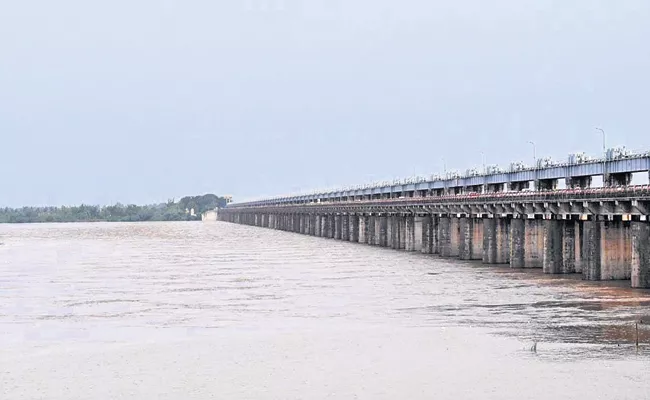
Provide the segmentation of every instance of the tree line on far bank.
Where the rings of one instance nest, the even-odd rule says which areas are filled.
[[[0,208],[0,223],[28,223],[51,222],[95,222],[99,221],[114,222],[157,221],[185,221],[200,220],[203,212],[223,207],[227,204],[226,198],[217,196],[213,194],[205,194],[207,195],[182,197],[179,201],[170,200],[165,203],[146,205],[124,205],[119,203],[111,206],[82,205],[76,206],[44,207]]]

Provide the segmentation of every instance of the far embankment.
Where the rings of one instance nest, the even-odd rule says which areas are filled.
[[[225,206],[229,200],[229,196],[219,196],[212,194],[206,194],[197,196],[186,196],[177,201],[171,199],[164,203],[144,205],[136,205],[132,204],[126,205],[118,203],[110,206],[87,205],[83,204],[78,206],[2,208],[0,208],[0,223],[35,223],[58,222],[98,222],[102,221],[111,222],[164,221],[190,221],[201,220],[202,213]]]

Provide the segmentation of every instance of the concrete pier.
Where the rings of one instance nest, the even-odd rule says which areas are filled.
[[[488,218],[483,221],[484,234],[483,232],[483,262],[489,264],[505,264],[509,263],[510,250],[509,247],[509,221],[505,218]]]
[[[323,218],[325,218],[321,215],[316,215],[316,224],[315,228],[316,236],[321,237],[323,237]]]
[[[525,251],[524,258],[525,256],[524,268],[543,268],[544,246],[544,220],[538,219],[525,219]]]
[[[460,225],[460,218],[455,216],[450,217],[450,229],[449,233],[450,237],[450,257],[459,257],[460,255],[461,238]]]
[[[511,268],[524,268],[526,259],[525,257],[526,249],[526,227],[525,220],[521,218],[516,218],[511,220],[510,264]]]
[[[399,220],[400,216],[394,215],[390,217],[390,228],[391,238],[390,236],[391,246],[389,246],[393,249],[399,250],[400,246],[400,239]]]
[[[471,251],[470,260],[482,260],[483,256],[483,218],[473,218],[472,223],[472,236]]]
[[[575,238],[574,243],[575,253],[574,257],[575,261],[575,273],[582,273],[583,269],[583,250],[584,246],[583,241],[584,243],[583,236],[583,222],[579,220],[575,220]]]
[[[440,254],[440,248],[439,227],[440,217],[437,215],[433,215],[431,220],[432,224],[431,230],[432,236],[432,250],[433,254]]]
[[[513,268],[543,268],[544,252],[544,227],[543,220],[529,219],[519,218],[510,219],[510,266]]]
[[[576,233],[576,221],[569,219],[564,219],[562,226],[562,269],[561,273],[576,273],[575,262],[575,257],[576,249],[575,251]]]
[[[341,235],[340,239],[344,241],[349,241],[350,233],[349,227],[349,223],[350,219],[348,215],[341,215]]]
[[[315,220],[315,236],[319,237],[323,237],[324,225],[324,216],[319,214],[317,214]]]
[[[341,240],[342,236],[342,219],[340,214],[338,214],[334,216],[334,227],[335,225],[334,232],[334,238],[338,240]]]
[[[404,217],[405,221],[405,251],[415,251],[415,221],[414,216],[408,216]]]
[[[583,221],[583,257],[582,261],[583,267],[583,279],[596,281],[601,280],[601,235],[600,222],[591,220],[593,221]]]
[[[402,216],[398,218],[398,234],[399,242],[398,249],[403,250],[407,248],[406,219],[407,218]]]
[[[378,246],[382,245],[381,244],[381,216],[378,215],[374,217],[374,240],[372,244]]]
[[[359,242],[359,236],[360,228],[359,230],[360,223],[360,219],[358,215],[349,215],[349,240],[352,242]]]
[[[466,217],[462,217],[459,221],[459,230],[460,235],[459,252],[459,258],[463,260],[471,260],[474,247],[473,246],[473,241],[474,237],[473,232],[473,219]]]
[[[458,220],[459,228],[459,258],[463,260],[481,260],[483,256],[483,229],[481,219],[472,218],[468,216],[469,217],[463,217]],[[451,244],[453,247],[453,239]],[[452,223],[452,230],[453,228],[453,221]]]
[[[373,215],[371,215],[367,217],[366,235],[366,244],[373,245],[375,244],[375,237],[376,229],[375,225],[376,221],[376,217]]]
[[[391,248],[393,248],[393,217],[391,216],[386,216],[386,247]]]
[[[413,247],[413,251],[422,252],[423,246],[423,223],[424,217],[420,216],[414,216],[414,235],[413,240],[414,244]]]
[[[359,222],[358,235],[358,242],[361,243],[366,243],[367,229],[367,223],[368,217],[365,215],[359,215],[358,218]]]
[[[601,280],[624,280],[631,279],[632,247],[632,239],[630,223],[618,220],[614,221],[606,221],[600,222],[601,234]]]
[[[448,216],[443,216],[439,218],[438,231],[439,242],[440,250],[440,255],[443,257],[452,257],[451,230],[451,218]]]
[[[650,224],[646,221],[636,221],[631,223],[632,239],[632,251],[631,274],[631,287],[636,288],[646,288],[650,287],[650,246],[647,245],[650,243]]]
[[[387,247],[388,245],[388,217],[384,215],[378,217],[379,219],[378,227],[379,229],[378,236],[379,240],[378,241],[378,245],[382,247]]]
[[[510,193],[506,203],[501,195],[490,201],[491,194],[463,197],[462,203],[454,204],[448,200],[463,191],[412,191],[397,197],[377,193],[323,203],[294,203],[284,206],[220,209],[217,218],[223,221],[397,249],[466,260],[480,260],[485,264],[509,264],[513,268],[542,268],[546,274],[562,274],[581,273],[584,280],[629,280],[631,287],[650,288],[650,189],[646,197],[631,198],[622,196],[620,187],[610,195],[617,198],[594,199],[594,191],[589,191],[584,199],[575,201],[563,197],[550,201],[555,183],[546,181],[549,192],[531,196],[530,201],[517,204]],[[446,196],[444,202],[437,203],[434,196]],[[573,179],[573,183],[588,183],[587,180]],[[526,185],[509,185],[515,190]],[[503,190],[502,186],[493,186],[491,190]],[[580,189],[573,189],[570,194],[580,193]],[[489,199],[473,201],[481,196]]]
[[[575,221],[569,220],[545,220],[544,229],[544,249],[543,272],[553,274],[575,273],[575,250],[574,246],[575,234]]]
[[[335,237],[335,215],[328,215],[327,218],[327,237],[331,239]]]
[[[421,252],[427,254],[434,254],[435,247],[434,240],[435,239],[434,232],[434,225],[433,216],[429,215],[422,217],[422,247]]]
[[[616,221],[583,221],[583,228],[584,238],[582,244],[585,248],[583,252],[583,278],[589,280],[622,280],[631,279],[633,251],[632,240],[632,231],[630,227],[630,222]]]

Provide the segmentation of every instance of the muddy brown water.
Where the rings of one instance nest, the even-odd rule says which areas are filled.
[[[0,399],[206,399],[447,399],[650,398],[650,291],[628,289],[629,282],[584,282],[577,276],[549,276],[537,271],[514,271],[510,269],[258,228],[218,223],[173,223],[0,225],[0,320]],[[635,347],[637,320],[648,321],[639,328],[640,348]],[[529,350],[537,342],[537,352]]]

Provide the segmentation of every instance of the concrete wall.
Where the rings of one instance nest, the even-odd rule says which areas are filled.
[[[215,210],[211,210],[203,213],[201,216],[202,221],[207,222],[213,222],[217,220],[217,211]]]

